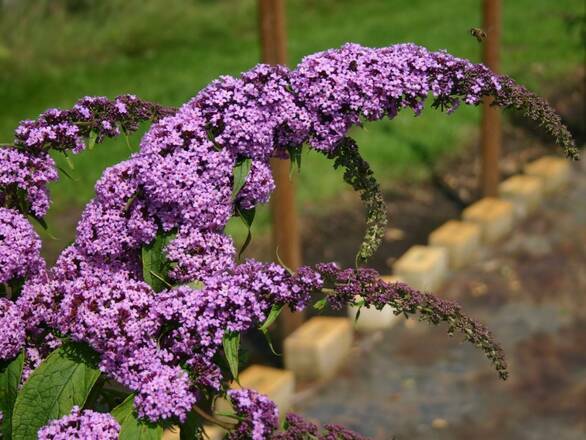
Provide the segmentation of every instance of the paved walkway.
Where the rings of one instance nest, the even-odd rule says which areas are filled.
[[[584,162],[577,167],[571,190],[546,200],[542,209],[518,227],[512,237],[489,251],[486,259],[453,276],[438,294],[458,300],[469,314],[484,321],[503,345],[510,367],[510,379],[505,382],[499,381],[482,354],[473,347],[447,335],[444,328],[432,328],[414,321],[402,321],[388,331],[362,339],[351,360],[335,379],[301,401],[295,410],[322,423],[341,423],[375,439],[484,439],[586,440],[586,168]]]

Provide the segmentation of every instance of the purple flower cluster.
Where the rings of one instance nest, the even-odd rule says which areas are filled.
[[[338,425],[328,424],[324,426],[323,433],[316,424],[310,422],[295,414],[289,413],[285,419],[285,430],[274,434],[270,440],[296,440],[309,438],[319,440],[367,440],[367,438],[348,429]]]
[[[437,107],[454,110],[460,102],[476,105],[485,94],[494,95],[502,105],[523,106],[524,95],[505,78],[494,75],[482,65],[410,44],[373,49],[351,44],[307,57],[292,71],[283,66],[260,65],[237,77],[220,77],[175,112],[126,95],[112,100],[85,97],[69,110],[48,110],[35,121],[24,121],[17,130],[14,147],[0,149],[0,281],[27,278],[15,304],[4,298],[0,304],[0,329],[10,329],[10,336],[0,340],[0,359],[12,358],[23,345],[25,328],[28,369],[35,367],[50,349],[59,343],[52,331],[90,345],[100,356],[100,368],[109,377],[136,393],[135,404],[138,414],[154,422],[168,419],[183,421],[202,395],[222,391],[228,381],[216,361],[226,332],[243,332],[262,325],[274,305],[299,310],[307,306],[313,292],[324,291],[333,308],[352,302],[359,293],[367,304],[379,308],[390,303],[399,313],[416,313],[432,323],[447,321],[451,331],[458,330],[487,353],[501,375],[506,376],[502,353],[484,327],[464,316],[456,305],[398,284],[385,284],[369,269],[342,270],[332,265],[305,266],[292,275],[282,266],[250,260],[237,264],[235,247],[224,228],[231,217],[267,202],[274,187],[269,161],[274,157],[284,157],[305,143],[333,158],[345,146],[347,129],[364,121],[392,117],[405,107],[421,113],[425,99],[432,94]],[[54,267],[47,271],[39,255],[40,242],[22,214],[44,215],[49,205],[46,184],[58,177],[48,150],[78,152],[91,142],[133,131],[143,120],[158,120],[143,137],[139,152],[106,171],[96,185],[96,196],[87,206],[78,225],[76,241],[62,253]],[[265,397],[243,390],[229,394],[242,419],[232,438],[266,438],[277,427],[276,409]],[[163,240],[163,273],[145,272],[160,279],[168,288],[148,286],[143,268],[146,251]],[[302,428],[324,439],[357,438],[337,427],[327,427],[324,434],[294,418],[289,419],[289,437]],[[374,192],[368,168],[360,164],[348,178],[356,189]],[[531,116],[551,118],[551,132],[565,139],[564,132],[543,106],[532,106]],[[251,165],[242,187],[235,191],[234,167],[245,163]],[[45,439],[70,422],[86,418],[79,412],[48,430]],[[352,157],[336,165],[358,162]]]
[[[271,169],[268,162],[254,161],[252,165],[245,184],[239,192],[237,196],[236,202],[242,209],[250,209],[260,204],[267,203],[271,194],[275,188],[275,184],[273,178]]]
[[[418,314],[420,320],[436,324],[445,322],[449,324],[448,333],[451,335],[458,331],[470,342],[484,351],[488,359],[493,363],[495,368],[502,379],[506,379],[508,375],[507,368],[502,348],[495,341],[491,333],[480,323],[463,314],[458,304],[414,289],[403,283],[389,283],[382,281],[380,275],[376,270],[367,268],[351,269],[341,269],[331,264],[317,264],[316,270],[324,281],[323,288],[328,294],[327,301],[333,309],[340,309],[343,305],[355,303],[355,297],[359,294],[363,301],[362,306],[368,307],[372,306],[379,310],[388,305],[392,306],[396,314]]]
[[[0,207],[0,260],[2,263],[0,267],[0,283],[6,283],[16,278],[34,277],[44,270],[45,266],[45,261],[40,257],[41,241],[30,223],[18,211]]]
[[[278,428],[278,410],[274,402],[273,402],[265,396],[249,389],[228,390],[228,395],[231,402],[237,415],[244,418],[227,437],[231,440],[264,440],[270,438],[272,433]]]
[[[194,280],[205,281],[211,274],[229,270],[234,267],[235,253],[234,245],[230,237],[218,232],[201,231],[194,229],[182,228],[175,239],[165,247],[165,251],[168,259],[177,263],[169,274],[172,279],[178,282],[188,282]]]
[[[70,110],[50,109],[46,111],[35,120],[26,120],[21,122],[15,133],[15,146],[23,147],[31,151],[46,151],[50,149],[61,151],[71,151],[76,154],[85,148],[85,140],[91,131],[95,133],[97,143],[102,142],[105,138],[118,136],[120,132],[129,133],[137,129],[139,123],[145,120],[154,119],[170,111],[159,106],[145,102],[132,95],[124,95],[111,100],[105,97],[85,97],[79,100]]]
[[[422,111],[424,101],[430,93],[437,97],[449,97],[454,107],[462,94],[467,104],[477,104],[482,96],[493,88],[498,88],[499,79],[484,67],[452,56],[444,52],[430,52],[426,49],[412,44],[402,44],[380,49],[374,49],[348,43],[340,49],[333,49],[306,57],[291,74],[291,86],[312,116],[310,142],[314,148],[325,151],[332,151],[353,125],[359,125],[362,118],[373,121],[385,117],[393,118],[402,108],[410,107],[418,114]],[[464,87],[463,78],[475,75],[473,87]]]
[[[0,205],[17,208],[26,213],[31,213],[38,217],[44,217],[49,207],[49,197],[47,186],[49,182],[57,180],[58,176],[57,169],[53,160],[48,154],[50,150],[56,151],[78,153],[86,147],[86,139],[91,137],[94,142],[101,143],[105,138],[117,136],[122,133],[127,134],[136,130],[140,122],[147,120],[155,120],[166,115],[171,114],[173,110],[143,101],[132,95],[124,95],[111,100],[104,97],[86,97],[81,99],[70,110],[51,109],[46,111],[35,120],[23,120],[15,131],[14,146],[0,149]],[[18,191],[25,193],[28,206],[22,206],[23,200]]]
[[[13,148],[0,148],[0,204],[4,206],[19,208],[24,201],[28,203],[28,210],[38,217],[44,216],[48,210],[50,201],[47,187],[47,183],[57,180],[58,176],[54,161],[47,152],[34,153]],[[26,194],[26,200],[20,200],[18,190]]]
[[[53,420],[38,431],[38,440],[69,440],[73,439],[96,440],[116,440],[120,431],[120,427],[116,420],[110,415],[87,410],[81,411],[79,407],[74,406],[70,414],[56,420]]]
[[[294,145],[300,145],[306,140],[309,133],[311,117],[303,103],[299,102],[295,93],[291,93],[290,72],[285,66],[258,65],[238,78],[224,76],[213,82],[201,92],[188,104],[200,110],[204,120],[204,126],[210,132],[219,148],[228,150],[235,155],[239,155],[262,161],[274,155],[274,149]]]
[[[24,345],[25,341],[25,328],[21,312],[17,306],[11,301],[5,298],[0,298],[0,361],[14,358],[19,352]]]

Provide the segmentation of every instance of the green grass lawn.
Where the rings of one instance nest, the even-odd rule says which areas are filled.
[[[37,6],[19,16],[4,14],[0,20],[0,142],[9,142],[19,120],[34,117],[49,106],[69,106],[80,96],[130,93],[169,105],[179,105],[220,74],[236,74],[253,66],[259,59],[255,1],[169,0],[103,0],[95,7],[69,15],[58,11],[48,14],[40,5],[51,3],[38,0]],[[350,41],[372,46],[383,46],[401,42],[413,42],[435,49],[446,49],[453,54],[479,61],[480,45],[468,33],[469,28],[480,24],[481,1],[443,0],[288,0],[287,5],[289,64],[294,65],[305,55]],[[583,0],[516,0],[504,3],[502,71],[542,93],[561,76],[583,62],[584,53],[578,29],[568,24],[568,18],[584,16]],[[412,143],[422,144],[432,157],[456,152],[474,139],[480,113],[478,108],[463,108],[450,117],[430,110],[417,118],[406,112],[394,120],[371,124],[354,134],[381,181],[389,183],[396,179],[418,179],[425,175],[425,170],[410,149]],[[74,158],[74,183],[65,178],[51,187],[55,202],[50,220],[88,201],[93,196],[93,185],[104,169],[130,155],[123,140],[110,142]],[[330,166],[316,153],[307,153],[303,160],[303,170],[298,179],[298,199],[302,203],[329,199],[344,186],[338,174],[324,169]],[[141,137],[135,134],[131,140],[135,149]],[[266,225],[266,211],[259,220]]]

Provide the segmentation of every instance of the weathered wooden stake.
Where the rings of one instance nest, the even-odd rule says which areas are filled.
[[[278,249],[279,258],[291,269],[297,269],[301,264],[301,249],[297,215],[295,201],[295,190],[294,185],[290,178],[290,160],[273,159],[271,163],[276,185],[276,189],[271,198],[271,208],[273,224],[273,237],[275,253]],[[258,0],[261,43],[261,57],[263,62],[270,64],[286,64],[286,42],[284,0]],[[304,316],[300,313],[292,313],[287,310],[282,313],[279,324],[281,337],[285,337],[302,324]]]
[[[501,114],[499,108],[490,106],[490,100],[485,99],[483,103],[483,110],[481,134],[482,163],[481,180],[480,184],[482,192],[485,197],[492,197],[497,196],[500,177],[499,172],[499,162],[501,151],[502,138],[501,125]],[[500,58],[499,54],[501,33],[501,0],[483,0],[483,29],[486,34],[483,47],[483,62],[493,71],[498,73],[500,69]]]

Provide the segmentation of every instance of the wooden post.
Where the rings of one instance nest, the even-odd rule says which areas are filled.
[[[483,195],[493,197],[498,195],[498,186],[500,178],[499,171],[499,162],[502,142],[501,113],[498,107],[490,107],[491,100],[484,98],[481,133],[482,167],[480,184]],[[483,0],[483,29],[487,35],[483,47],[483,63],[493,71],[498,73],[500,69],[500,58],[499,54],[500,48],[501,24],[501,0]]]
[[[294,185],[290,178],[290,160],[272,159],[271,164],[276,185],[276,189],[271,198],[271,209],[273,225],[273,237],[274,247],[282,261],[290,268],[296,270],[301,264],[301,247],[295,201],[295,190]],[[259,13],[262,62],[270,64],[286,64],[286,37],[284,17],[284,0],[259,0]],[[279,323],[280,337],[285,337],[303,323],[303,315],[299,313],[291,313],[287,308],[282,314]]]

